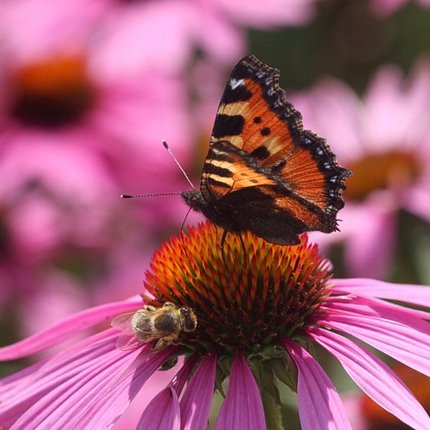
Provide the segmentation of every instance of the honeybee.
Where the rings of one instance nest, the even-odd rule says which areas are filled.
[[[140,343],[154,342],[152,348],[155,352],[161,350],[171,344],[177,342],[183,332],[193,332],[197,326],[197,318],[193,309],[188,307],[178,307],[174,304],[170,302],[166,302],[159,308],[149,305],[134,312],[117,316],[112,322],[112,326],[124,332],[132,333]],[[129,336],[125,341],[124,343],[130,344]]]

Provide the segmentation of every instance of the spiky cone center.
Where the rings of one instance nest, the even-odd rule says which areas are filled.
[[[301,243],[295,246],[282,246],[269,243],[247,232],[240,234],[228,233],[221,248],[223,230],[208,222],[167,241],[154,255],[146,274],[145,289],[154,298],[145,297],[151,305],[159,307],[166,302],[171,302],[178,306],[184,306],[194,309],[198,322],[197,329],[191,333],[183,333],[182,342],[188,346],[208,352],[226,353],[238,350],[250,352],[264,346],[277,343],[284,338],[292,336],[305,326],[312,323],[312,316],[329,292],[327,282],[330,278],[329,263],[319,255],[317,246],[308,244],[306,236],[302,236]]]

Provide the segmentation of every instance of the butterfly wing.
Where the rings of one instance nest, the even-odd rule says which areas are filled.
[[[278,242],[297,242],[299,232],[315,230],[330,232],[336,229],[336,214],[344,205],[341,195],[349,171],[339,166],[325,141],[310,131],[303,130],[301,115],[288,101],[284,91],[279,86],[279,72],[262,63],[253,56],[247,56],[234,67],[220,102],[202,175],[201,191],[205,199],[212,202],[221,212],[223,206],[234,212],[238,230],[250,230],[262,237],[278,237]]]

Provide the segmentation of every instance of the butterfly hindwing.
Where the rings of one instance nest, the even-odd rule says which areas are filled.
[[[275,185],[276,181],[269,176],[255,164],[251,162],[246,153],[233,145],[228,141],[216,141],[211,146],[204,165],[202,176],[201,185],[202,191],[205,190],[214,199],[219,199],[226,195],[246,188],[265,185]]]

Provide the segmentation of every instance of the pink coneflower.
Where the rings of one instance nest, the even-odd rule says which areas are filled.
[[[385,276],[392,260],[392,253],[395,248],[398,214],[402,209],[430,223],[430,124],[428,120],[430,108],[430,64],[422,60],[411,73],[409,80],[405,81],[400,70],[394,66],[386,66],[377,72],[362,99],[344,84],[333,79],[326,79],[309,92],[298,95],[295,101],[311,129],[326,137],[341,163],[352,170],[353,174],[348,180],[348,188],[344,195],[347,205],[342,214],[341,232],[321,239],[330,242],[334,240],[344,240],[348,267],[354,276]]]
[[[99,262],[106,258],[121,227],[121,236],[150,236],[156,229],[182,219],[182,203],[177,199],[154,199],[145,210],[145,216],[123,228],[124,216],[117,213],[125,206],[119,198],[121,192],[141,191],[144,183],[146,192],[170,191],[183,185],[183,179],[161,145],[163,137],[173,146],[178,157],[186,163],[188,150],[191,141],[186,112],[186,91],[181,79],[142,68],[137,72],[124,67],[122,76],[110,74],[108,64],[100,68],[100,59],[109,48],[97,35],[97,24],[107,12],[108,4],[103,0],[91,2],[68,0],[53,3],[48,0],[0,2],[1,39],[0,54],[2,58],[0,69],[0,220],[2,235],[0,268],[10,277],[4,281],[11,293],[26,289],[33,290],[38,282],[30,282],[21,275],[61,259],[68,260],[72,249],[79,251],[80,258],[88,260],[97,253]],[[160,171],[164,179],[160,183]]]
[[[278,428],[284,412],[283,398],[296,392],[302,429],[351,429],[338,393],[313,352],[312,344],[317,343],[333,355],[362,390],[377,403],[413,428],[424,430],[430,428],[430,418],[406,387],[382,360],[354,340],[364,342],[426,375],[430,375],[430,326],[426,321],[429,313],[386,302],[383,298],[426,306],[430,306],[430,293],[427,287],[399,285],[364,279],[335,280],[330,277],[330,265],[303,236],[299,246],[284,247],[267,243],[247,233],[242,235],[228,234],[223,249],[219,247],[222,231],[208,222],[168,241],[155,254],[146,275],[144,296],[90,309],[65,320],[39,334],[0,350],[1,360],[11,360],[48,348],[85,329],[105,323],[101,331],[52,356],[2,380],[0,386],[0,423],[7,428],[94,429],[111,428],[156,371],[176,366],[176,375],[167,386],[156,395],[142,414],[137,429],[206,429],[214,395],[223,401],[216,419],[216,428],[225,430]],[[148,329],[148,320],[141,321],[142,315],[168,307],[180,310],[183,317],[172,342],[159,332],[147,344],[142,341]],[[156,326],[158,331],[176,319],[171,316]],[[187,323],[192,314],[197,320],[197,326]],[[116,328],[107,328],[107,323],[113,319]]]
[[[30,226],[32,234],[22,234],[38,238],[43,252],[50,247],[55,248],[56,242],[74,241],[81,245],[84,238],[93,244],[99,243],[100,237],[106,237],[106,230],[100,232],[110,220],[106,214],[112,215],[112,206],[118,205],[118,193],[143,189],[137,184],[145,182],[146,192],[171,190],[178,185],[178,171],[160,144],[162,139],[168,140],[181,160],[187,161],[190,138],[187,116],[187,96],[183,81],[177,76],[168,75],[162,70],[156,72],[148,65],[143,65],[137,70],[122,59],[126,54],[114,57],[110,55],[111,48],[100,34],[100,22],[112,8],[109,1],[99,0],[89,3],[84,1],[62,0],[53,6],[49,0],[22,0],[18,2],[3,2],[0,6],[2,64],[0,68],[0,147],[1,151],[0,174],[1,190],[6,225],[8,212],[15,209],[14,219],[22,220],[23,228],[29,223],[18,203],[36,200],[34,208],[25,212],[38,214],[32,220],[35,225],[39,219],[39,228]],[[176,203],[158,199],[152,207],[158,216],[168,217],[168,211],[159,207]],[[112,63],[124,63],[120,74],[111,74]],[[140,44],[138,50],[142,55],[150,44]],[[163,171],[163,188],[160,184],[159,171]],[[127,45],[122,45],[123,52],[132,48]],[[75,222],[77,218],[87,222]]]

